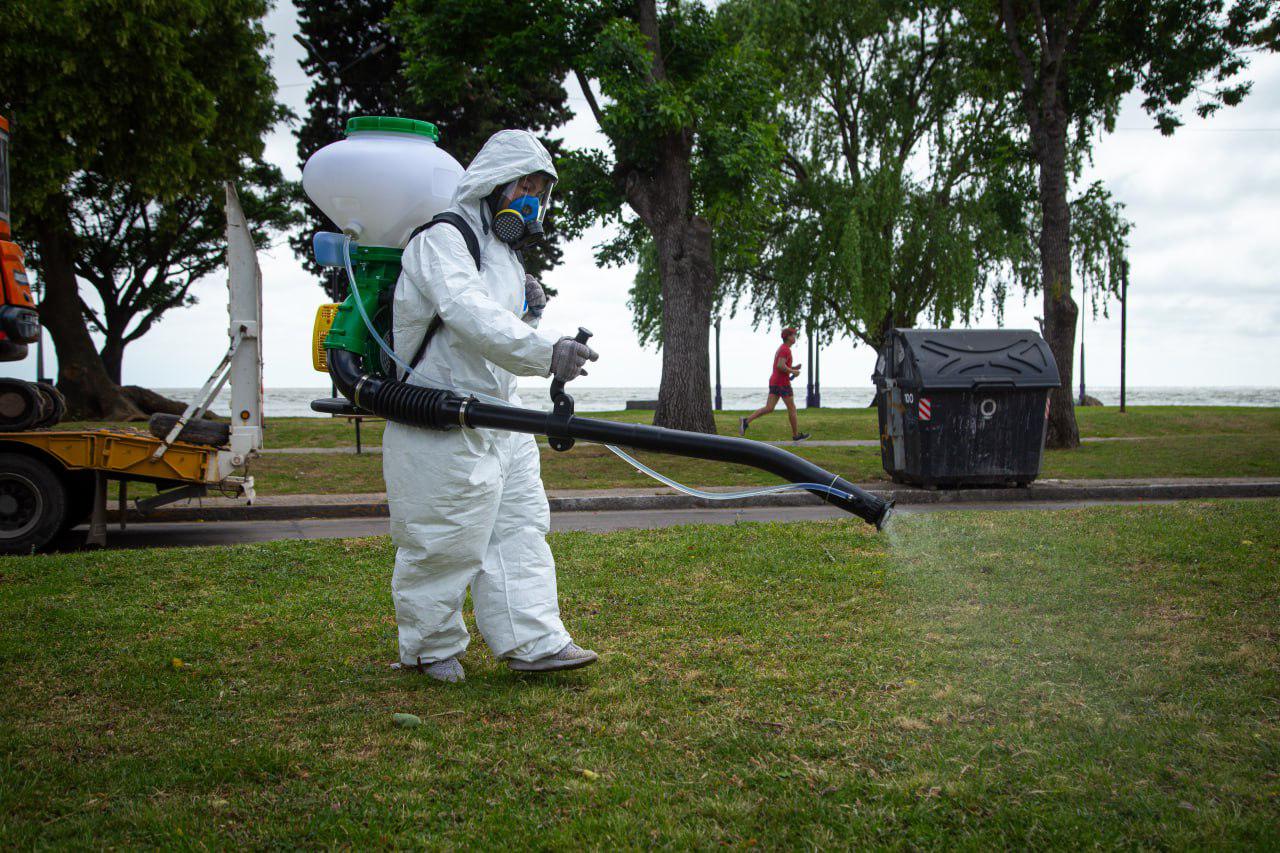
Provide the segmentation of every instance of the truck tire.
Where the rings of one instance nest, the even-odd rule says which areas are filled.
[[[201,419],[188,422],[178,437],[182,441],[203,446],[220,447],[226,445],[229,441],[230,426],[228,423]],[[149,418],[149,430],[153,436],[163,439],[180,419],[179,416],[157,413]]]
[[[41,383],[36,383],[34,387],[43,399],[45,406],[45,414],[33,426],[33,428],[42,429],[50,427],[58,423],[64,416],[67,408],[65,398],[59,390],[51,384]]]
[[[65,486],[56,472],[42,461],[21,454],[0,453],[0,554],[30,554],[41,549],[62,530],[67,510],[67,496]]]
[[[33,383],[10,378],[0,379],[0,432],[12,432],[30,429],[40,418],[46,414],[44,401]]]

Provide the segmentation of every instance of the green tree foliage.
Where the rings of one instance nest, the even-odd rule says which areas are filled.
[[[788,324],[802,324],[826,337],[843,334],[877,347],[890,327],[913,325],[922,314],[938,325],[969,318],[986,292],[1000,304],[1009,285],[1029,275],[1033,249],[1025,230],[1028,165],[1011,133],[1014,104],[993,82],[980,54],[983,43],[956,23],[955,2],[897,2],[868,4],[855,0],[744,0],[731,6],[742,27],[765,39],[783,95],[782,136],[786,151],[772,197],[751,200],[769,211],[762,251],[726,255],[720,271],[725,300],[749,302],[757,324],[779,319]]]
[[[618,236],[599,248],[602,262],[641,260],[660,292],[663,365],[656,424],[710,432],[715,429],[711,413],[708,349],[711,310],[715,297],[716,263],[721,254],[747,252],[762,211],[744,202],[775,176],[781,153],[772,114],[774,102],[762,51],[749,39],[735,38],[727,15],[700,2],[633,2],[401,0],[398,23],[407,53],[414,58],[406,73],[418,92],[481,91],[505,100],[514,100],[525,87],[562,86],[568,76],[576,80],[610,150],[564,151],[561,158],[561,227],[572,236],[594,222],[618,226]],[[561,122],[564,117],[531,112],[526,123]]]
[[[153,0],[143,6],[127,0],[27,0],[5,10],[5,46],[0,52],[0,79],[5,80],[5,107],[14,117],[12,158],[15,235],[36,258],[45,291],[40,315],[58,350],[58,382],[74,414],[84,417],[127,418],[141,415],[107,374],[85,324],[75,264],[86,246],[77,228],[78,189],[115,193],[126,187],[137,197],[165,204],[203,192],[211,179],[236,179],[261,156],[263,135],[282,115],[265,54],[267,38],[260,22],[267,9],[266,0]]]
[[[1112,131],[1124,97],[1135,90],[1141,93],[1143,106],[1163,133],[1170,134],[1183,122],[1183,110],[1189,107],[1202,118],[1240,102],[1250,89],[1243,77],[1250,49],[1276,46],[1276,16],[1273,0],[1149,0],[1139,3],[1098,0],[995,0],[988,6],[965,7],[974,27],[986,27],[992,47],[999,49],[1005,76],[1011,78],[1038,172],[1040,288],[1044,305],[1044,330],[1064,382],[1053,394],[1048,435],[1049,446],[1074,447],[1080,443],[1071,398],[1074,340],[1078,309],[1072,295],[1072,270],[1083,258],[1073,243],[1086,229],[1075,228],[1068,187],[1078,171],[1078,160],[1098,131]],[[1086,260],[1090,270],[1101,269]]]
[[[1015,97],[999,77],[998,59],[980,33],[967,28],[956,1],[864,4],[858,0],[742,0],[731,5],[741,27],[759,34],[773,59],[782,99],[782,135],[786,150],[774,196],[752,200],[770,213],[759,229],[764,244],[759,252],[721,253],[720,298],[734,311],[745,301],[757,322],[804,326],[825,339],[844,335],[878,348],[889,328],[912,326],[922,317],[935,326],[968,321],[984,306],[1000,312],[1010,291],[1038,287],[1033,167]],[[1112,261],[1122,259],[1128,226],[1103,187],[1095,185],[1073,203],[1082,206],[1077,263],[1088,284],[1105,290],[1114,282]],[[642,336],[656,335],[659,300],[649,264],[644,262],[632,299]]]
[[[557,145],[545,133],[569,117],[563,86],[540,80],[514,81],[475,71],[480,76],[465,80],[448,74],[466,74],[469,69],[449,70],[436,86],[412,87],[403,73],[406,67],[415,75],[435,73],[431,68],[437,45],[421,52],[405,52],[398,30],[403,28],[414,43],[433,44],[440,36],[423,28],[433,19],[406,18],[397,29],[390,24],[396,0],[295,0],[301,39],[307,54],[301,66],[312,80],[307,97],[308,110],[295,133],[300,166],[318,149],[340,138],[347,119],[355,115],[393,115],[427,120],[440,127],[441,147],[465,165],[496,130],[515,126],[541,133],[554,154]],[[514,21],[497,3],[461,3],[439,12],[451,24],[450,38],[463,40],[460,47],[493,36],[495,26],[520,39],[529,22]],[[346,283],[313,264],[310,245],[316,232],[333,230],[334,224],[305,197],[306,224],[290,241],[298,258],[320,279],[332,299],[346,294]],[[525,264],[536,275],[559,263],[561,235],[550,226],[546,243],[526,253]],[[542,45],[539,32],[528,32],[527,41],[512,47],[523,51]]]
[[[196,304],[190,285],[226,263],[225,218],[220,181],[210,179],[192,193],[165,202],[138,195],[128,186],[105,187],[94,173],[84,173],[73,181],[73,217],[81,248],[75,258],[75,272],[97,292],[97,303],[83,306],[87,323],[104,340],[99,353],[110,380],[120,385],[124,348],[147,333],[169,310]],[[262,246],[275,234],[301,221],[294,200],[296,190],[272,164],[256,163],[247,166],[237,181],[237,191],[257,245]]]

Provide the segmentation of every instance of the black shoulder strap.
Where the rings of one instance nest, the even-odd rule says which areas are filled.
[[[477,271],[481,270],[481,254],[478,238],[468,222],[460,215],[451,211],[446,211],[436,215],[432,220],[418,227],[410,236],[410,241],[419,234],[441,222],[447,223],[455,227],[462,235],[475,264]]]
[[[475,263],[478,272],[481,268],[481,257],[478,239],[473,230],[463,217],[451,211],[446,211],[439,214],[430,221],[418,227],[411,235],[410,240],[422,232],[442,222],[452,225],[460,232]],[[409,363],[413,369],[419,364],[430,342],[443,324],[441,317],[437,315],[430,324],[424,337],[413,358]]]

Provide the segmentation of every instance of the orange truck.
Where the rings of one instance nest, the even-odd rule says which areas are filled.
[[[26,358],[29,344],[37,342],[40,334],[39,320],[24,263],[24,254],[11,237],[10,213],[9,156],[10,125],[7,119],[0,115],[0,362],[16,362]],[[60,395],[51,385],[31,383],[15,379],[0,379],[0,431],[10,431],[49,426],[56,423],[66,409]]]

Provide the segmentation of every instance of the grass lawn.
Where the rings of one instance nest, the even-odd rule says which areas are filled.
[[[1091,443],[1072,451],[1047,451],[1042,477],[1065,478],[1259,476],[1280,476],[1280,433],[1271,435],[1223,436],[1210,440],[1194,436],[1169,436],[1134,442]],[[251,470],[261,494],[338,493],[383,492],[381,455],[309,455],[275,454],[254,461]],[[543,447],[543,479],[547,489],[633,488],[662,487],[600,446],[581,443],[564,454]],[[657,454],[633,454],[651,466],[683,483],[699,486],[725,486],[779,483],[778,479],[757,469]],[[789,448],[811,461],[854,482],[886,480],[877,447],[804,447]]]
[[[113,551],[0,560],[0,778],[0,845],[461,847],[844,846],[1270,847],[1276,843],[1280,809],[1280,502],[1258,501],[1020,513],[953,513],[898,518],[888,535],[855,523],[710,527],[553,536],[565,620],[579,639],[603,652],[601,666],[545,679],[517,677],[474,644],[465,685],[445,686],[388,671],[395,638],[388,589],[391,549],[386,538],[143,552]],[[418,714],[426,725],[402,730],[390,721],[397,711]]]
[[[1123,415],[1113,408],[1077,409],[1083,436],[1142,438],[1138,441],[1088,443],[1073,451],[1048,451],[1041,476],[1062,478],[1260,476],[1280,476],[1280,408],[1184,407],[1138,407]],[[254,462],[251,469],[260,494],[383,492],[381,456],[267,454]],[[658,485],[600,447],[581,443],[564,455],[550,450],[543,438],[543,473],[546,486],[553,489],[640,488]],[[638,454],[642,460],[677,480],[696,486],[770,485],[779,481],[755,469],[652,454]],[[316,418],[271,419],[266,438],[268,447],[354,447],[354,429],[345,421]],[[886,479],[877,448],[801,446],[788,448],[855,483]],[[816,439],[876,438],[875,412],[863,409],[825,409],[802,412],[805,428],[812,430]],[[776,414],[755,422],[749,436],[760,439],[783,439],[788,431],[784,414]],[[632,422],[650,422],[652,412],[592,413],[602,418]],[[362,436],[367,446],[381,445],[382,421],[365,424]],[[736,434],[736,413],[720,413],[716,417],[721,434]],[[130,493],[137,498],[153,492],[149,486],[133,486]],[[58,428],[88,427],[84,424],[64,424]]]
[[[1131,407],[1123,414],[1113,407],[1090,407],[1076,410],[1081,436],[1094,437],[1280,433],[1280,408],[1184,406]],[[355,447],[354,428],[347,420],[328,418],[267,418],[266,442],[268,447]],[[878,431],[875,409],[800,409],[799,416],[802,429],[813,433],[814,440],[877,439]],[[752,424],[748,437],[763,440],[789,440],[790,428],[782,408]],[[632,423],[652,423],[652,411],[586,412],[583,416]],[[723,435],[736,435],[738,418],[748,412],[727,411],[715,413],[718,432]],[[375,419],[362,425],[362,441],[373,447],[381,443],[383,424]],[[58,429],[93,428],[111,424],[83,422],[59,424]],[[113,426],[138,428],[139,424],[117,424]],[[531,402],[541,407],[541,399]]]

